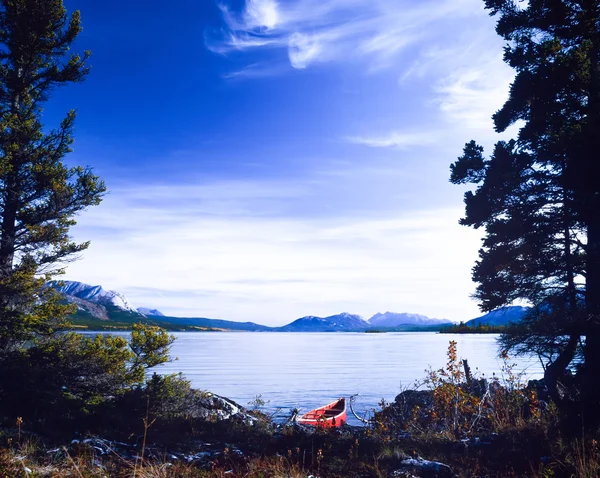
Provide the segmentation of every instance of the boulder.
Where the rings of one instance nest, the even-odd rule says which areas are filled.
[[[429,390],[406,390],[397,395],[394,402],[389,406],[393,411],[393,418],[401,423],[409,420],[413,418],[414,409],[418,406],[422,413],[427,412],[433,408],[433,393]]]
[[[408,458],[403,459],[400,465],[400,468],[392,473],[392,476],[399,477],[403,477],[410,476],[428,478],[439,478],[452,477],[454,476],[452,470],[448,465],[438,462],[426,460],[420,457]]]

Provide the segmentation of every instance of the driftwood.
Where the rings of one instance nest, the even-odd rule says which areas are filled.
[[[468,364],[467,359],[462,360],[465,373],[465,379],[468,386],[471,387],[472,383],[472,378],[471,369],[469,365]]]
[[[354,416],[356,418],[360,421],[366,424],[370,424],[370,421],[358,416],[355,412],[353,408],[353,403],[355,399],[359,394],[353,394],[349,399],[349,407],[351,412]]]

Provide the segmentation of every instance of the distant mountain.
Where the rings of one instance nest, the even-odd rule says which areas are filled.
[[[300,318],[285,326],[277,328],[276,331],[289,332],[319,332],[342,331],[365,330],[369,325],[362,317],[344,312],[344,313],[323,318],[314,316],[308,316]]]
[[[135,310],[141,314],[145,316],[161,316],[165,317],[163,313],[156,309],[152,309],[143,307],[139,307]]]
[[[52,281],[49,285],[65,295],[73,297],[104,306],[113,306],[119,309],[136,313],[138,312],[129,302],[125,296],[115,291],[107,290],[99,285],[94,286],[74,281],[60,281],[62,282]]]
[[[507,325],[512,322],[513,323],[520,322],[529,309],[529,307],[515,306],[505,306],[507,307],[502,307],[477,318],[467,321],[465,325],[470,326],[485,325],[502,326]]]
[[[131,321],[138,321],[144,318],[130,303],[125,296],[117,292],[104,289],[102,286],[94,286],[74,281],[54,281],[47,283],[48,287],[52,287],[62,294],[66,302],[77,305],[77,311],[71,318],[74,323],[79,320],[90,321],[109,321],[117,319],[115,318]]]
[[[453,323],[446,319],[429,318],[429,317],[423,315],[408,313],[400,313],[387,312],[383,313],[378,313],[369,319],[369,324],[375,327],[381,327],[385,328],[390,327],[396,327],[408,325],[421,326],[430,326],[450,324]]]
[[[105,289],[101,286],[95,286],[73,281],[54,281],[47,284],[60,292],[66,301],[77,305],[78,310],[69,320],[76,326],[83,326],[94,330],[130,328],[135,322],[143,322],[173,330],[206,329],[216,330],[220,329],[246,331],[256,331],[271,330],[271,328],[250,322],[243,323],[223,320],[203,318],[188,318],[166,317],[158,309],[143,308],[135,309],[123,294]]]

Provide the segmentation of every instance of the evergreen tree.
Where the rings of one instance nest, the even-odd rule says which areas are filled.
[[[503,337],[504,345],[519,352],[535,352],[546,360],[546,380],[556,400],[560,401],[559,385],[569,364],[578,363],[583,396],[590,408],[600,402],[596,380],[600,375],[600,198],[600,164],[596,157],[600,148],[600,1],[531,0],[525,3],[512,0],[485,0],[486,8],[498,18],[496,32],[507,41],[504,59],[516,72],[507,103],[492,117],[499,133],[519,121],[524,122],[515,141],[498,143],[490,160],[483,159],[483,150],[473,142],[466,145],[464,154],[452,167],[451,182],[479,184],[477,191],[465,193],[466,216],[461,222],[466,225],[486,228],[486,236],[472,276],[478,284],[476,295],[484,311],[522,299],[535,306],[522,325]]]
[[[63,159],[70,149],[76,112],[70,111],[56,129],[46,133],[41,122],[42,107],[56,87],[83,80],[88,71],[85,64],[90,52],[81,55],[69,53],[70,47],[81,30],[79,11],[68,16],[61,0],[0,0],[0,350],[7,350],[37,334],[51,332],[60,320],[70,311],[69,307],[60,304],[55,293],[43,285],[53,276],[62,272],[61,265],[86,248],[89,243],[75,244],[67,234],[77,212],[100,202],[105,186],[88,168],[64,166]]]

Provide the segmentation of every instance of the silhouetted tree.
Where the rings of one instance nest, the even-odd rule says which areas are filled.
[[[70,47],[81,30],[79,11],[68,17],[61,0],[0,0],[0,349],[9,349],[36,334],[50,332],[71,309],[60,304],[56,292],[43,286],[52,276],[61,272],[61,265],[86,248],[89,243],[75,244],[67,234],[77,212],[99,203],[106,186],[87,168],[79,167],[69,168],[61,161],[71,149],[75,112],[70,110],[57,129],[46,133],[41,122],[42,106],[56,87],[83,80],[89,69],[84,65],[90,53],[86,52],[81,56],[69,53]]]
[[[600,403],[599,387],[594,382],[600,375],[600,190],[600,165],[597,157],[600,145],[600,1],[531,0],[525,3],[509,0],[485,0],[486,8],[498,18],[496,32],[508,41],[503,59],[517,71],[507,102],[492,118],[499,133],[518,121],[522,122],[517,140],[498,143],[490,159],[484,159],[482,148],[473,142],[467,144],[462,157],[452,165],[451,182],[456,183],[474,183],[479,185],[475,193],[466,192],[466,216],[460,223],[475,227],[485,227],[486,235],[472,276],[478,284],[476,295],[484,311],[522,299],[535,306],[522,324],[503,336],[503,345],[521,353],[535,352],[546,360],[545,379],[555,400],[563,398],[558,386],[568,366],[580,363],[579,377],[584,399],[589,406]]]

